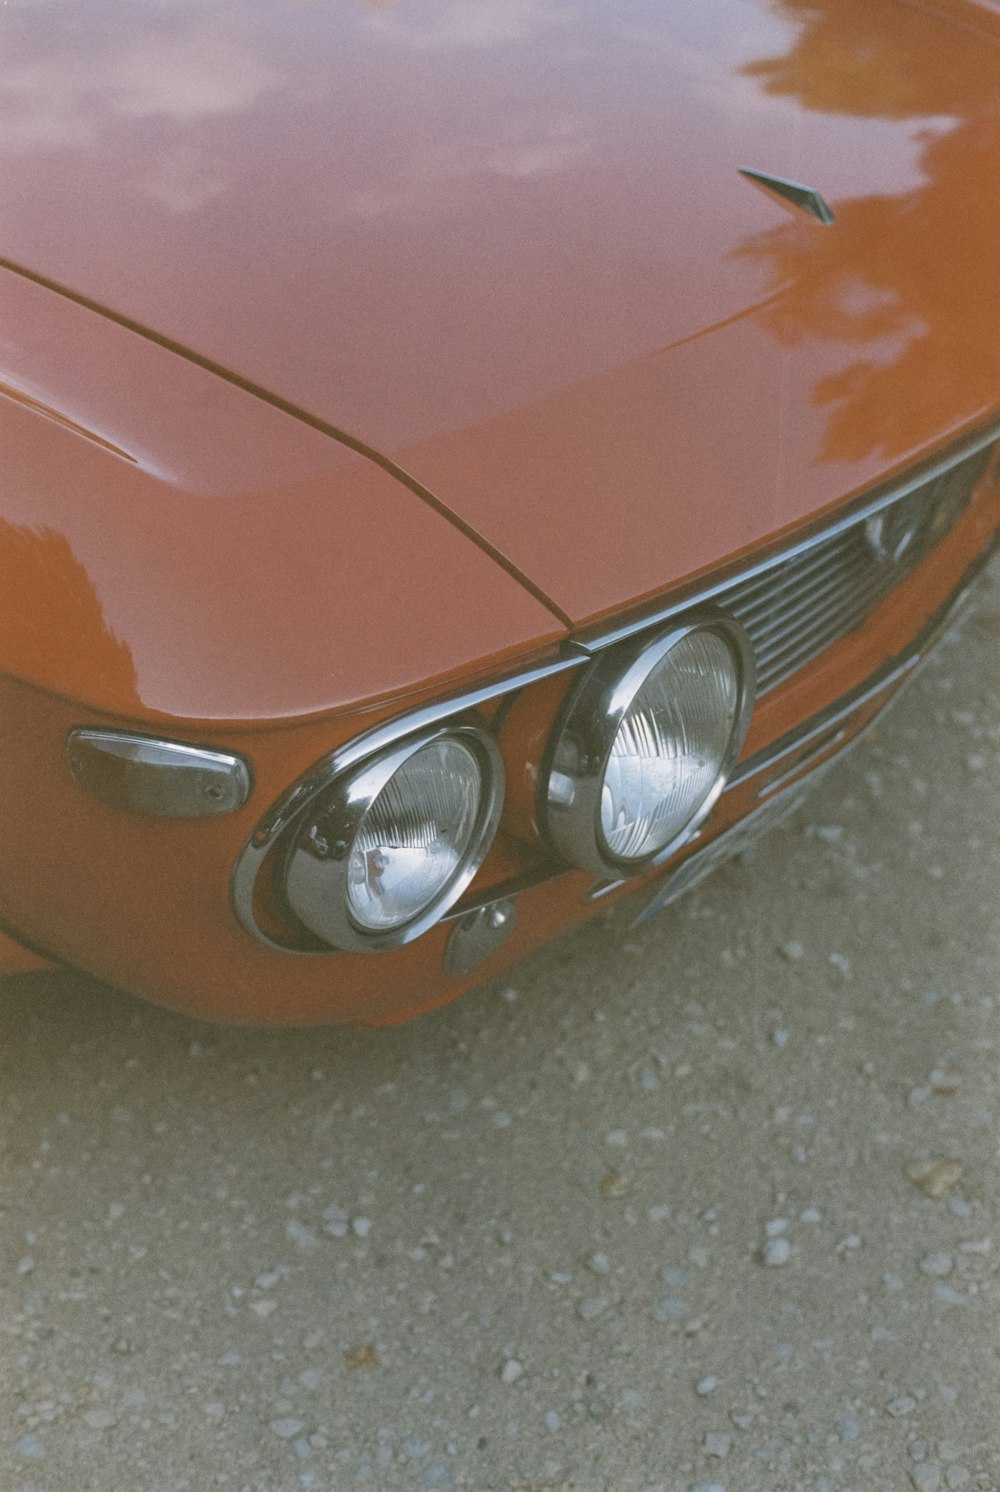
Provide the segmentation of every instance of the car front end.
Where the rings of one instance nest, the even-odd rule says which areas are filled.
[[[0,704],[0,969],[61,961],[174,1008],[223,1021],[388,1023],[434,1007],[633,892],[637,913],[657,911],[779,819],[884,710],[961,609],[1000,525],[1000,304],[991,260],[998,194],[982,177],[996,134],[996,25],[977,6],[953,5],[934,18],[898,4],[879,14],[881,71],[870,67],[871,9],[729,1],[706,34],[696,11],[630,25],[590,7],[547,17],[481,36],[440,3],[412,23],[380,10],[342,22],[306,12],[283,30],[262,6],[219,19],[192,0],[133,44],[156,88],[139,97],[105,7],[61,113],[45,112],[79,35],[19,17],[31,97],[0,169],[13,223],[3,255]],[[178,58],[201,56],[208,28],[212,102],[170,84]],[[901,91],[885,90],[885,59],[898,59]]]

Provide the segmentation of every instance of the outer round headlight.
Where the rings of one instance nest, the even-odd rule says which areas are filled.
[[[468,885],[488,850],[499,819],[503,795],[503,765],[496,745],[486,733],[470,725],[427,731],[396,744],[333,783],[311,807],[292,844],[284,873],[288,904],[306,927],[332,945],[347,949],[381,949],[407,943],[435,924]]]
[[[565,859],[600,876],[621,878],[641,873],[668,856],[693,833],[718,799],[743,743],[753,703],[754,669],[749,641],[740,625],[722,616],[674,624],[667,631],[600,654],[569,698],[542,781],[541,815],[554,846]]]

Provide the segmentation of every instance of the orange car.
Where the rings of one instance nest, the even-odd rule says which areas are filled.
[[[374,0],[353,7],[193,0],[155,7],[96,0],[85,11],[48,1],[5,9],[0,121],[0,970],[63,961],[172,1007],[226,1022],[388,1022],[434,1006],[637,888],[654,911],[769,824],[886,705],[945,626],[991,546],[1000,517],[1000,11],[985,0],[720,0],[712,6],[572,0]]]

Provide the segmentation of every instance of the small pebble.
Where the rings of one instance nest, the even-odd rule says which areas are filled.
[[[292,1439],[298,1435],[304,1427],[303,1421],[292,1418],[282,1418],[270,1422],[270,1429],[278,1438],[288,1440]]]
[[[524,1369],[521,1363],[514,1359],[507,1359],[503,1364],[499,1373],[500,1381],[506,1385],[511,1385],[517,1382],[524,1374]]]
[[[696,1393],[700,1396],[706,1396],[712,1393],[718,1387],[718,1378],[714,1375],[707,1375],[696,1383],[695,1387]]]
[[[323,1230],[326,1234],[338,1238],[346,1237],[349,1230],[349,1220],[345,1211],[337,1206],[326,1210],[323,1215],[324,1219]]]
[[[555,1433],[561,1428],[561,1422],[559,1414],[553,1410],[548,1410],[543,1417],[543,1421],[546,1427],[550,1432]]]
[[[784,1028],[774,1028],[770,1034],[770,1039],[773,1045],[782,1049],[788,1046],[790,1035],[788,1030]]]
[[[366,1217],[360,1216],[352,1219],[350,1224],[351,1230],[357,1237],[364,1238],[368,1236],[372,1226],[371,1221]]]
[[[925,1462],[913,1468],[910,1473],[910,1479],[917,1492],[938,1492],[942,1485],[939,1467]]]
[[[784,1236],[770,1239],[766,1244],[762,1253],[763,1263],[769,1267],[777,1267],[785,1265],[791,1257],[791,1245],[788,1239]]]
[[[904,1394],[897,1397],[887,1403],[886,1410],[889,1415],[895,1418],[905,1417],[913,1413],[917,1406],[916,1401],[911,1395]]]
[[[907,1175],[926,1196],[936,1200],[941,1199],[961,1181],[963,1174],[963,1166],[957,1159],[944,1157],[928,1161],[914,1162],[907,1167]]]
[[[943,1251],[931,1251],[923,1256],[919,1262],[919,1269],[926,1277],[941,1278],[947,1277],[953,1270],[953,1259],[951,1254]]]
[[[45,1456],[44,1446],[38,1436],[33,1434],[26,1434],[17,1440],[14,1447],[17,1454],[22,1460],[36,1460],[41,1459]]]
[[[588,1267],[595,1273],[601,1275],[607,1275],[610,1270],[610,1264],[607,1255],[601,1251],[597,1251],[591,1255],[588,1261]]]
[[[780,952],[785,959],[792,962],[801,960],[805,954],[805,949],[801,943],[793,940],[783,943],[780,947]]]
[[[945,1474],[945,1481],[949,1489],[958,1489],[967,1485],[971,1479],[971,1474],[965,1466],[957,1464],[948,1465]]]
[[[716,1431],[709,1431],[704,1438],[704,1449],[706,1454],[715,1458],[722,1459],[728,1456],[732,1445],[732,1439],[727,1433]]]
[[[819,1209],[811,1206],[804,1209],[799,1215],[801,1221],[809,1223],[818,1223],[822,1221],[822,1215]]]
[[[770,1220],[765,1223],[765,1233],[768,1238],[775,1238],[786,1232],[789,1224],[786,1218],[779,1217]]]

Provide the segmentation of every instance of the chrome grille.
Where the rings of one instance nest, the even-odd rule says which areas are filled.
[[[872,514],[863,517],[765,569],[720,590],[712,599],[742,623],[752,640],[756,659],[759,693],[775,686],[859,625],[928,553],[952,524],[967,501],[991,454],[991,446],[976,451]]]

